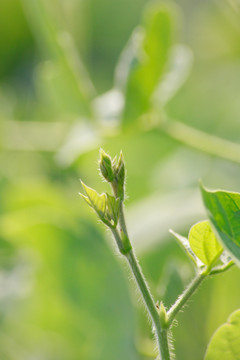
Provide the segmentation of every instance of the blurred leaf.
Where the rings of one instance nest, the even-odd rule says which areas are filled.
[[[134,36],[135,56],[131,61],[131,66],[128,72],[125,94],[125,107],[123,111],[123,124],[134,123],[138,118],[149,110],[151,106],[151,98],[154,91],[166,67],[172,42],[173,22],[172,15],[169,8],[158,3],[153,4],[148,6],[144,14],[142,28]]]
[[[0,74],[1,80],[7,76],[12,76],[15,72],[15,76],[19,70],[21,71],[25,68],[25,63],[32,59],[30,53],[32,53],[34,48],[34,40],[25,17],[19,0],[11,0],[10,2],[6,0],[1,0],[0,23],[0,32],[1,36],[0,49]],[[29,48],[31,50],[29,53]]]
[[[238,0],[228,0],[228,1],[232,7],[233,7],[236,12],[239,12],[240,8],[240,1]]]
[[[112,133],[116,130],[116,126],[118,126],[119,122],[120,114],[123,108],[124,100],[122,92],[116,88],[112,88],[111,90],[95,98],[92,105],[97,118],[100,120],[102,125],[104,126],[105,134]]]
[[[106,243],[102,232],[89,221],[81,208],[77,199],[72,202],[71,197],[65,196],[63,189],[47,184],[33,188],[26,185],[6,188],[2,201],[3,211],[0,215],[0,226],[4,233],[4,243],[0,241],[0,258],[4,260],[0,265],[0,281],[1,285],[0,298],[0,358],[10,360],[24,360],[28,358],[40,358],[48,360],[84,359],[89,360],[115,359],[114,357],[137,359],[133,338],[133,324],[134,320],[126,282],[117,261]],[[11,266],[10,259],[20,252],[24,254],[19,265],[15,266],[12,273],[2,272],[5,261],[1,255],[7,256],[6,267]],[[10,247],[14,247],[14,253],[10,252]],[[77,202],[78,210],[74,209]]]
[[[235,312],[231,314],[229,318],[227,323],[223,325],[216,331],[211,340],[206,353],[205,360],[217,360],[221,359],[228,360],[240,360],[240,310],[236,310]]]
[[[219,190],[213,191],[208,190],[202,186],[201,188],[203,200],[208,213],[209,218],[220,240],[225,248],[229,251],[231,255],[236,261],[239,266],[240,264],[240,194],[238,193],[223,191]]]
[[[190,229],[189,236],[189,242],[192,250],[203,263],[209,267],[218,259],[221,254],[223,250],[211,228],[209,221],[203,221],[196,224]]]
[[[0,135],[0,139],[2,146],[6,149],[16,150],[39,151],[48,151],[48,152],[57,150],[62,142],[69,128],[68,124],[61,122],[32,121],[16,121],[8,120],[2,122],[1,127]]]
[[[153,95],[154,107],[158,109],[164,106],[176,93],[186,81],[190,73],[192,67],[193,59],[193,54],[190,48],[185,45],[176,45],[171,49],[169,63],[169,67],[167,71],[163,76]]]
[[[82,155],[89,153],[91,149],[99,148],[101,141],[101,137],[97,129],[91,124],[87,121],[78,121],[73,123],[68,132],[65,133],[65,139],[59,149],[55,157],[56,161],[63,167],[67,167],[71,165],[78,158]]]
[[[43,103],[43,105],[47,105],[49,112],[51,109],[53,114],[56,118],[65,119],[67,117],[71,119],[70,115],[75,116],[75,120],[77,115],[87,115],[86,108],[87,100],[85,106],[83,99],[80,98],[78,89],[77,89],[75,81],[72,76],[70,77],[66,70],[64,65],[55,61],[49,60],[39,64],[36,68],[34,77],[37,94]],[[90,105],[88,103],[87,107]]]
[[[70,34],[59,30],[56,26],[56,22],[53,17],[44,0],[22,0],[24,7],[28,16],[29,22],[37,39],[50,62],[45,65],[41,70],[40,75],[43,81],[42,86],[47,88],[41,90],[48,92],[48,81],[58,101],[62,102],[66,105],[65,112],[74,112],[78,115],[90,116],[91,112],[90,101],[93,95],[94,90],[83,65],[80,60],[72,40]]]

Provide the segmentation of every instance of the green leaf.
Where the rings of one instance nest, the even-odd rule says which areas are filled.
[[[238,310],[233,313],[230,316],[227,323],[223,325],[219,328],[217,330],[214,334],[211,340],[206,353],[205,360],[217,360],[221,359],[228,360],[240,360],[240,310]]]
[[[119,198],[117,199],[114,197],[108,194],[106,194],[107,196],[107,213],[110,220],[113,220],[114,225],[116,226],[118,221],[120,205],[120,200]]]
[[[211,228],[209,221],[206,220],[198,223],[193,226],[190,230],[189,235],[189,242],[192,250],[196,255],[205,265],[210,266],[218,259],[221,254],[223,250],[221,246]]]
[[[196,265],[199,267],[203,266],[203,262],[198,258],[192,250],[189,243],[189,240],[185,237],[177,233],[172,230],[170,230],[170,233],[176,238],[178,242],[185,252],[194,263]]]
[[[219,239],[222,243],[225,248],[229,251],[231,255],[234,259],[240,266],[240,194],[238,193],[216,190],[218,191],[210,191],[202,186],[202,195],[205,207],[207,208],[208,216],[217,234]]]
[[[96,212],[102,220],[105,219],[106,211],[106,194],[99,194],[93,189],[89,187],[82,182],[81,183],[87,195],[87,197],[80,193],[80,194],[83,198]]]
[[[169,56],[169,51],[172,44],[173,21],[171,12],[169,7],[155,3],[155,4],[148,6],[145,12],[142,27],[133,38],[133,46],[135,46],[135,58],[131,58],[131,67],[129,70],[125,88],[125,107],[123,113],[123,124],[136,122],[139,117],[149,111],[151,107],[151,98],[166,68]]]

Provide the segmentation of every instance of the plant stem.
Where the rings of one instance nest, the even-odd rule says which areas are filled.
[[[117,244],[119,250],[121,254],[124,254],[124,245],[117,229],[115,228],[111,228],[111,230],[113,234]]]
[[[226,264],[225,265],[213,268],[209,274],[210,275],[216,275],[224,272],[228,270],[233,266],[235,265],[234,261],[230,260],[232,261],[230,261]]]
[[[149,289],[146,281],[143,275],[142,271],[135,255],[131,247],[128,252],[123,251],[124,247],[121,236],[116,228],[111,228],[112,232],[116,240],[120,252],[124,255],[128,262],[142,296],[149,314],[151,318],[155,331],[160,356],[160,360],[170,360],[169,346],[168,345],[167,328],[162,327],[160,320],[160,316]],[[126,235],[129,240],[124,214],[122,201],[120,207],[119,219],[119,223],[120,231]]]
[[[155,304],[152,296],[150,292],[147,284],[145,280],[138,262],[132,250],[127,254],[125,255],[137,283],[140,291],[144,300],[146,307],[152,320],[153,326],[154,324],[157,339],[160,357],[161,360],[170,360],[170,356],[168,342],[167,333],[167,329],[162,328],[158,311]]]
[[[128,238],[129,238],[127,229],[125,220],[123,204],[123,201],[121,201],[120,204],[119,219],[119,224],[120,228],[125,234]]]
[[[131,248],[128,253],[124,254],[128,262],[144,301],[149,314],[152,320],[155,330],[158,346],[160,357],[161,360],[170,360],[169,346],[168,345],[167,329],[162,327],[161,325],[159,313],[155,304],[152,296],[142,272],[141,268],[134,253]],[[124,213],[123,204],[121,200],[119,215],[119,223],[120,231],[124,233],[127,237],[129,239]]]
[[[208,134],[200,130],[195,129],[185,124],[174,120],[170,119],[160,125],[160,130],[162,131],[172,138],[182,143],[195,149],[220,158],[240,164],[240,145],[224,139],[219,138],[213,135]]]
[[[196,276],[182,294],[172,306],[167,313],[168,317],[168,326],[170,327],[172,323],[172,322],[178,313],[197,289],[202,282],[206,277],[208,274],[208,272],[204,271],[199,273]]]

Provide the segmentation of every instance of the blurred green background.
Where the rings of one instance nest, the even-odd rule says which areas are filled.
[[[134,246],[155,298],[164,300],[165,305],[170,306],[193,276],[193,269],[185,255],[168,232],[169,227],[186,235],[192,223],[206,218],[198,189],[198,179],[202,178],[207,186],[240,191],[240,173],[239,164],[208,155],[181,144],[153,125],[157,113],[175,118],[181,123],[238,143],[240,139],[240,14],[238,2],[222,0],[203,1],[189,0],[151,4],[143,0],[128,1],[96,0],[0,0],[0,262],[0,360],[145,360],[154,358],[154,345],[149,321],[139,297],[126,265],[117,253],[110,236],[79,197],[80,186],[79,178],[100,192],[107,188],[98,175],[97,165],[98,151],[101,146],[113,156],[123,150],[127,168],[127,194],[126,207],[127,221]],[[229,314],[240,306],[239,270],[233,268],[230,272],[206,281],[178,318],[179,324],[173,328],[174,345],[178,360],[202,360],[209,339],[215,329],[224,322]],[[139,52],[142,37],[146,43]]]

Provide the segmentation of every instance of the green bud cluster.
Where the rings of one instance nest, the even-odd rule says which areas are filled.
[[[84,189],[86,195],[80,193],[81,197],[87,202],[89,206],[93,208],[99,217],[105,224],[111,228],[116,228],[117,224],[118,224],[121,202],[124,198],[125,174],[125,166],[122,151],[118,159],[116,157],[112,160],[110,156],[101,149],[100,152],[99,168],[101,173],[105,180],[111,184],[114,197],[106,193],[99,194],[93,189],[81,182]],[[126,244],[126,239],[122,239],[123,243]]]
[[[107,154],[101,149],[100,151],[100,155],[99,168],[101,173],[103,177],[107,182],[111,183],[115,197],[120,199],[122,202],[124,199],[125,176],[125,166],[122,152],[120,152],[120,155],[118,159],[116,157],[112,160],[110,156]]]

